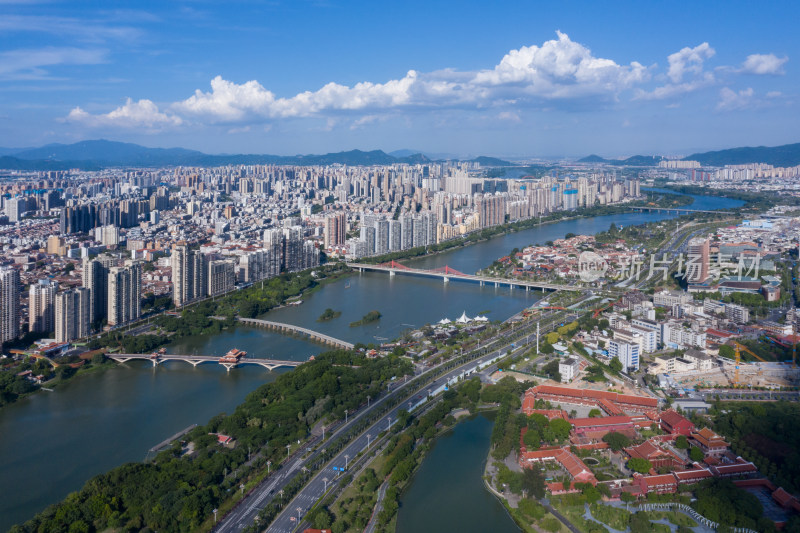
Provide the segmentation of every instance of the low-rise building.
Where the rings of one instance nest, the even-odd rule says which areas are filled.
[[[675,410],[670,409],[660,413],[659,421],[662,429],[668,433],[683,435],[687,437],[696,429],[693,423],[675,411]]]
[[[566,383],[572,381],[576,376],[580,367],[580,360],[574,357],[570,357],[559,362],[559,373],[561,377],[561,382]]]
[[[717,456],[723,454],[727,450],[729,445],[724,439],[709,428],[702,428],[702,429],[691,434],[691,438],[696,445],[707,455]]]

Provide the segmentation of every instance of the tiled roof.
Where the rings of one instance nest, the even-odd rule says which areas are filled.
[[[574,427],[579,428],[600,427],[605,426],[625,424],[632,424],[632,419],[628,416],[611,416],[607,417],[581,418],[570,419],[569,421]]]
[[[661,421],[667,423],[670,427],[675,427],[679,424],[683,423],[691,425],[693,427],[694,425],[687,419],[678,413],[674,410],[671,409],[666,411],[662,412],[660,417]]]

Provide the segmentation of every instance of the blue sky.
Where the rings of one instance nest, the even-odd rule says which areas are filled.
[[[410,149],[462,155],[535,156],[580,156],[592,153],[613,157],[640,153],[672,155],[744,145],[774,145],[797,142],[800,37],[795,27],[800,13],[796,3],[694,2],[442,2],[243,1],[79,2],[0,0],[0,146],[19,147],[102,138],[159,146],[181,146],[211,153],[318,153],[354,149]]]

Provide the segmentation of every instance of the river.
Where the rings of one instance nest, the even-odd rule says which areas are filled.
[[[147,361],[135,361],[111,369],[78,377],[51,392],[41,392],[0,410],[0,486],[6,489],[0,501],[0,532],[27,518],[79,488],[89,478],[125,462],[142,460],[150,447],[192,424],[202,424],[215,414],[232,411],[253,389],[276,378],[284,369],[269,372],[252,364],[227,372],[215,363],[195,367],[179,362],[165,363],[154,369]],[[350,342],[379,342],[396,337],[406,329],[447,318],[454,319],[466,312],[470,317],[483,312],[492,320],[503,320],[542,297],[539,292],[490,287],[455,281],[445,284],[439,279],[374,273],[357,274],[326,285],[303,297],[303,304],[271,310],[263,318],[307,327]],[[621,225],[639,224],[674,217],[664,213],[634,213],[559,222],[497,237],[482,243],[407,262],[418,268],[436,268],[446,265],[471,274],[514,249],[563,237],[566,233],[593,234],[607,229],[612,222]],[[235,347],[246,351],[252,356],[302,361],[324,349],[318,345],[258,329],[238,326],[218,335],[185,339],[168,347],[171,353],[220,355]],[[740,205],[741,201],[710,197],[695,197],[692,209],[718,209]],[[379,310],[383,316],[378,322],[352,329],[349,325],[371,310]],[[327,307],[343,312],[337,319],[321,323],[316,320]]]
[[[455,425],[453,430],[437,438],[434,444],[408,487],[401,496],[396,533],[419,533],[449,531],[473,532],[516,533],[520,531],[501,503],[483,486],[482,477],[489,449],[493,422],[486,416],[480,415]]]

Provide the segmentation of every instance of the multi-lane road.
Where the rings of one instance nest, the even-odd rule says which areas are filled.
[[[267,531],[292,532],[308,511],[324,494],[342,474],[359,453],[375,445],[375,439],[396,421],[399,411],[423,401],[429,392],[441,392],[445,384],[455,380],[467,370],[507,354],[510,344],[509,338],[520,333],[520,328],[503,332],[489,343],[498,346],[487,353],[455,366],[454,362],[446,362],[425,372],[428,376],[446,369],[446,373],[438,377],[407,400],[402,401],[386,412],[366,429],[335,454],[320,471],[316,473],[300,492],[284,506],[283,510],[273,521]],[[214,531],[229,533],[238,532],[255,523],[258,512],[276,498],[283,498],[281,491],[306,467],[325,457],[329,443],[335,441],[338,436],[346,433],[383,407],[388,400],[406,395],[407,384],[397,384],[392,391],[351,417],[313,451],[305,457],[297,457],[265,480],[220,521]],[[539,319],[551,319],[548,323],[542,325],[540,334],[546,333],[559,324],[558,313],[550,312]],[[486,349],[484,345],[473,350],[477,352]],[[520,346],[515,349],[521,351],[526,347]]]
[[[404,410],[409,410],[410,405],[406,402],[402,402],[384,414],[366,430],[344,447],[324,468],[320,470],[278,517],[273,522],[267,531],[278,533],[289,533],[294,531],[298,518],[302,519],[305,514],[324,494],[326,486],[330,488],[330,480],[334,480],[348,466],[350,461],[355,459],[358,453],[367,450],[368,445],[373,445],[378,434],[388,429],[397,422],[399,411]],[[439,377],[413,396],[409,401],[414,405],[423,400],[428,395],[428,390],[435,391],[448,382],[452,382],[464,373],[465,369],[480,365],[505,354],[504,349],[498,349],[460,366],[456,367]],[[326,485],[324,481],[326,477],[329,481]]]

